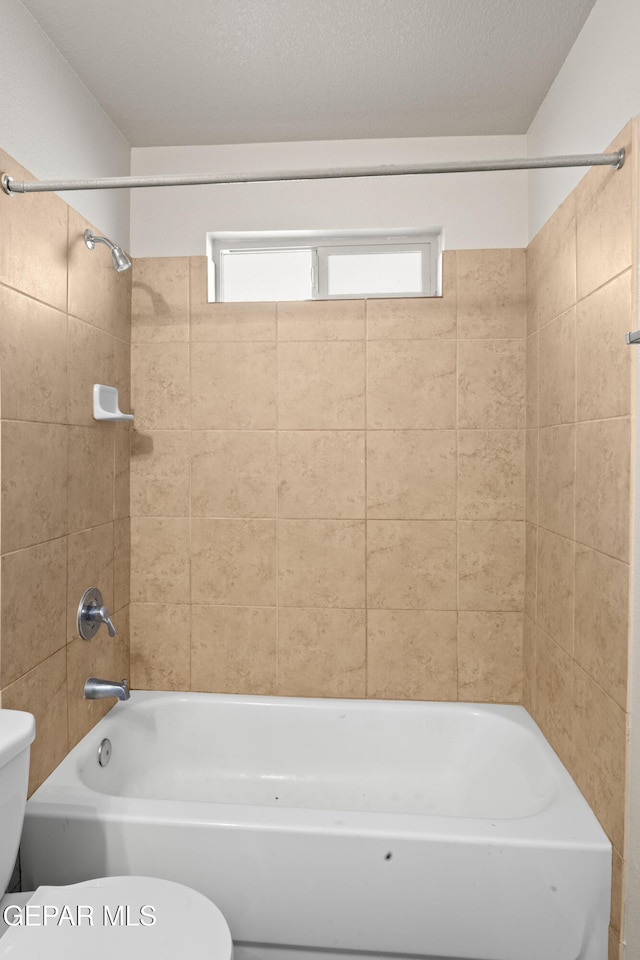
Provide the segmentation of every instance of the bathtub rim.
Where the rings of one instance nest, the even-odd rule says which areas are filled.
[[[295,832],[418,839],[437,839],[446,842],[496,843],[510,845],[546,844],[558,849],[611,850],[610,842],[582,793],[527,710],[522,705],[443,701],[376,700],[335,698],[306,698],[193,692],[133,690],[129,701],[116,704],[70,751],[27,801],[27,817],[68,817],[71,809],[77,819],[142,823],[177,823]],[[239,707],[249,705],[330,710],[388,708],[410,714],[432,708],[441,713],[462,712],[473,715],[490,715],[529,731],[538,741],[558,781],[558,793],[548,806],[538,812],[515,818],[489,818],[339,810],[149,798],[125,797],[96,791],[79,778],[77,765],[93,751],[114,724],[119,726],[127,711],[168,699],[172,701],[214,701]]]

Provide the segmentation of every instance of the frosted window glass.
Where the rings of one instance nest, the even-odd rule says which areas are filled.
[[[221,265],[224,289],[222,300],[227,301],[267,301],[304,300],[313,298],[312,281],[312,251],[308,249],[289,250],[256,251],[221,253]]]
[[[422,252],[418,250],[410,251],[355,254],[331,254],[327,256],[328,276],[328,292],[330,296],[345,294],[392,294],[413,293],[420,294],[422,290]]]

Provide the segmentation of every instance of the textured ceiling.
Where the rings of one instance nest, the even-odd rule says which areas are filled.
[[[525,133],[592,7],[595,0],[180,0],[22,0],[133,147],[329,139],[508,134]]]

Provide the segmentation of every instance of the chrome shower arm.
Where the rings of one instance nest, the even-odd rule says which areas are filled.
[[[106,245],[110,251],[114,266],[117,272],[122,272],[127,270],[132,266],[131,262],[120,246],[115,244],[105,237],[94,235],[90,229],[86,229],[84,235],[84,240],[85,244],[89,250],[94,250],[96,243],[102,243]]]

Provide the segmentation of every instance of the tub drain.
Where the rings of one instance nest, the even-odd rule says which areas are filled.
[[[104,738],[101,742],[98,751],[98,763],[103,767],[109,763],[112,751],[112,745],[110,739]]]

